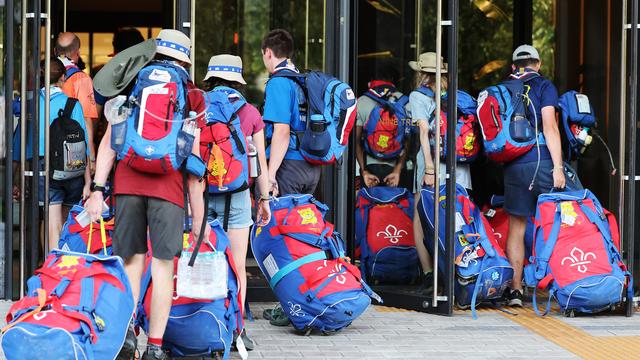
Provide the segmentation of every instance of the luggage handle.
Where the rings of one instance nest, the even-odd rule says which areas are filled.
[[[14,326],[22,322],[28,318],[35,315],[41,311],[45,307],[47,300],[46,290],[40,288],[35,291],[37,291],[37,306],[32,310],[22,316],[16,321],[12,323],[10,322],[14,319],[13,316],[13,310],[21,305],[25,305],[31,302],[31,303],[36,299],[25,297],[20,301],[15,303],[11,308],[9,312],[6,317],[7,325],[0,330],[0,332],[4,334],[8,330]]]
[[[107,254],[106,243],[106,229],[103,217],[101,216],[99,217],[100,223],[100,233],[103,251],[104,255],[109,255]],[[90,223],[89,234],[87,244],[87,254],[91,254],[91,246],[93,234],[93,222]]]

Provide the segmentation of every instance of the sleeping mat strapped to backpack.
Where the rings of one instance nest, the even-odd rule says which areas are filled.
[[[215,220],[210,222],[211,230],[208,240],[203,241],[200,247],[199,254],[211,254],[215,252],[222,252],[226,257],[228,265],[227,296],[214,300],[197,299],[180,297],[177,293],[176,286],[174,286],[174,295],[167,325],[163,339],[163,349],[167,350],[173,357],[190,356],[214,356],[221,353],[223,359],[227,359],[229,355],[234,332],[239,333],[243,327],[238,279],[231,253],[229,241],[219,222]],[[151,278],[151,255],[149,251],[146,261],[147,267],[142,279],[140,300],[139,300],[137,321],[146,333],[149,329],[149,319],[153,285]],[[183,248],[193,248],[198,241],[191,234],[187,242],[183,244]],[[175,257],[174,262],[175,273],[179,275],[178,268],[179,257]]]
[[[345,328],[364,312],[370,304],[370,297],[379,298],[365,283],[358,268],[351,264],[345,254],[344,243],[339,233],[333,231],[333,225],[324,220],[328,207],[316,200],[310,195],[295,194],[271,199],[272,218],[267,226],[255,226],[252,231],[251,240],[252,251],[261,269],[294,327],[300,331],[308,331],[315,329],[327,333]]]
[[[470,199],[466,189],[460,185],[456,183],[456,201],[454,251],[455,271],[454,291],[456,304],[460,307],[471,306],[473,317],[476,317],[475,308],[478,303],[485,301],[494,301],[501,298],[505,289],[512,283],[513,270],[503,250],[496,240],[488,222],[479,209]],[[425,244],[428,251],[432,252],[434,248],[434,216],[435,194],[433,186],[421,189],[421,198],[418,205],[418,210],[424,231]],[[445,218],[446,185],[441,185],[440,190],[440,197],[438,203],[440,224],[437,242],[441,256],[438,260],[438,265],[444,275],[445,266],[446,234]]]
[[[609,309],[622,302],[626,291],[627,299],[632,299],[633,293],[631,276],[621,258],[618,226],[614,216],[602,207],[597,198],[588,190],[542,194],[538,200],[535,220],[534,247],[531,264],[525,267],[524,274],[527,285],[535,286],[537,290],[549,289],[550,293],[545,314],[550,310],[552,298],[556,298],[562,311],[569,315],[575,312],[593,313]],[[534,310],[539,314],[535,291],[533,301]]]
[[[414,282],[420,276],[420,271],[417,252],[415,246],[413,231],[413,218],[414,201],[413,196],[407,189],[395,187],[384,187],[363,188],[359,191],[356,202],[356,256],[360,256],[360,267],[367,281],[378,283],[409,284]]]
[[[106,256],[69,252],[55,249],[49,254],[44,263],[27,282],[27,293],[22,299],[14,303],[7,315],[7,326],[3,328],[2,347],[5,357],[10,360],[43,360],[60,359],[89,360],[114,359],[123,345],[129,324],[133,316],[134,302],[131,288],[125,272],[122,259],[115,256]]]

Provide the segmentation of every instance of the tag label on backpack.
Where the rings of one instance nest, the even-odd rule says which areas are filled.
[[[587,95],[581,94],[575,94],[576,101],[577,107],[578,112],[582,114],[589,114],[591,113],[591,109],[589,100]]]
[[[149,75],[149,79],[161,82],[167,83],[171,81],[171,76],[168,71],[160,69],[153,69],[153,71]]]
[[[353,100],[355,99],[355,95],[353,91],[351,89],[347,89],[346,88],[345,93],[347,100]]]
[[[263,260],[263,264],[268,273],[270,278],[274,278],[272,277],[280,270],[272,254],[270,254]]]
[[[455,215],[455,231],[458,232],[462,231],[462,227],[465,225],[465,221],[462,215],[458,212],[456,212]]]
[[[574,208],[573,207],[573,203],[569,201],[566,201],[561,203],[561,222],[569,226],[573,226],[575,223],[577,218],[577,214]]]

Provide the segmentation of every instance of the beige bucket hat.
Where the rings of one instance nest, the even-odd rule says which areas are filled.
[[[191,64],[190,56],[191,48],[191,41],[185,34],[177,30],[168,29],[161,30],[156,39],[157,49],[157,53],[162,54],[187,63]]]
[[[432,52],[427,52],[419,55],[418,61],[409,61],[409,66],[415,71],[419,71],[431,73],[436,73],[436,53]],[[444,62],[441,57],[441,73],[447,73],[447,63]]]
[[[204,79],[205,81],[212,77],[220,78],[225,80],[237,82],[243,84],[247,84],[242,75],[243,68],[242,59],[238,56],[226,54],[212,56],[208,64],[207,72]]]

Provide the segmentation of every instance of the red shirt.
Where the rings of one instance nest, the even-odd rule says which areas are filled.
[[[114,195],[132,195],[152,197],[162,199],[173,203],[181,207],[184,207],[183,175],[181,171],[174,171],[163,175],[146,173],[140,172],[133,169],[122,162],[118,162],[116,169],[114,183]],[[188,95],[188,109],[195,111],[199,114],[204,112],[204,103],[202,94],[191,81],[188,85],[189,92]]]

